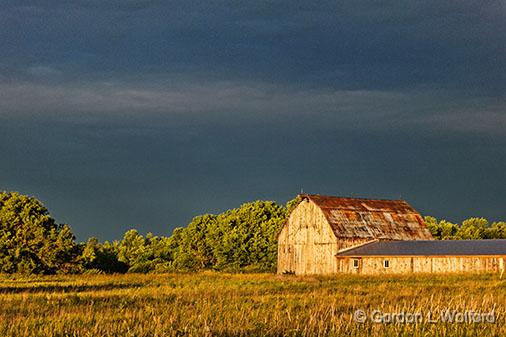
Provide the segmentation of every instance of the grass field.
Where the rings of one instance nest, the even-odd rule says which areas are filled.
[[[277,276],[268,274],[235,274],[202,273],[173,275],[91,275],[36,277],[0,276],[0,336],[239,336],[384,336],[506,336],[506,282],[495,275],[473,275],[369,277],[350,276],[318,277]],[[483,313],[494,312],[495,322],[468,323],[428,322],[426,317],[431,311],[433,320],[446,309],[463,312],[472,310]],[[369,317],[375,309],[385,313],[421,313],[425,317],[417,323],[374,323]],[[354,312],[359,309],[366,313],[366,322],[361,323],[354,321]]]

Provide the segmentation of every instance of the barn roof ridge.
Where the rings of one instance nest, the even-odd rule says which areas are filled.
[[[330,196],[315,194],[302,194],[298,196],[303,199],[305,198],[312,201],[322,209],[352,209],[358,211],[360,207],[363,211],[372,212],[378,212],[393,211],[407,214],[409,213],[418,215],[418,213],[406,200],[398,199],[377,199],[365,198],[343,197]]]
[[[309,198],[314,197],[319,197],[337,199],[359,200],[372,201],[385,201],[398,202],[402,202],[406,203],[408,202],[404,199],[397,199],[377,198],[353,197],[345,196],[324,195],[320,194],[319,194],[304,193],[297,195],[300,197],[305,197]]]

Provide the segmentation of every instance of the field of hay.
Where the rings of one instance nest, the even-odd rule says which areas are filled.
[[[395,276],[354,276],[312,277],[280,276],[268,274],[237,274],[201,273],[196,274],[140,275],[135,274],[117,275],[89,275],[33,277],[11,276],[0,276],[0,336],[368,336],[506,336],[506,282],[497,275]],[[371,321],[372,312],[376,313],[374,319],[389,319],[388,313],[419,313],[429,315],[435,321],[447,309],[458,312],[492,313],[495,322],[429,322],[425,317],[416,323],[405,323],[399,314],[396,322],[375,323]],[[357,322],[354,317],[356,310],[362,310],[365,315],[365,323]]]

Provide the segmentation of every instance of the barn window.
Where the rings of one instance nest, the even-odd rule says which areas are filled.
[[[389,268],[390,266],[389,260],[384,260],[383,263],[384,264],[384,268]]]
[[[359,259],[353,259],[353,268],[357,269],[358,267],[359,269]]]

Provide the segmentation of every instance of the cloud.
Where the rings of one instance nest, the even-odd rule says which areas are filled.
[[[36,116],[78,122],[121,120],[125,117],[152,122],[181,120],[199,124],[211,123],[218,124],[254,124],[305,123],[317,126],[322,130],[400,130],[465,131],[501,133],[505,130],[506,102],[486,97],[463,97],[450,92],[420,91],[325,90],[305,89],[259,82],[209,81],[190,79],[157,79],[145,82],[105,81],[57,84],[27,82],[21,83],[0,84],[0,116],[9,119],[28,119]]]
[[[44,77],[57,75],[61,73],[60,71],[50,66],[40,65],[35,65],[27,68],[26,71],[27,74],[31,75]]]
[[[488,132],[500,132],[504,127],[504,93],[506,89],[506,50],[504,10],[497,2],[478,3],[471,1],[448,3],[434,1],[415,3],[389,1],[381,5],[365,2],[351,4],[328,1],[316,5],[307,3],[296,6],[285,1],[264,3],[241,1],[232,4],[222,3],[175,1],[169,4],[159,1],[106,1],[84,0],[70,3],[63,1],[8,1],[0,11],[0,37],[7,47],[0,50],[0,116],[11,119],[34,115],[81,121],[119,118],[123,116],[172,120],[180,119],[197,123],[249,123],[290,121],[316,124],[325,129],[418,129]]]
[[[328,1],[296,5],[287,1],[265,2],[238,1],[234,3],[201,1],[101,1],[89,0],[76,2],[48,1],[42,6],[36,1],[10,1],[0,9],[0,37],[6,47],[0,50],[0,58],[13,78],[22,80],[27,66],[42,64],[65,71],[67,78],[99,79],[105,77],[151,74],[202,74],[222,80],[270,82],[282,85],[297,83],[302,87],[317,87],[338,90],[390,91],[400,89],[426,87],[463,90],[470,94],[493,93],[500,96],[506,89],[505,63],[506,37],[501,32],[506,29],[505,11],[500,2],[461,1],[457,2],[426,1],[418,2],[389,1],[378,5],[373,2],[345,2]]]
[[[11,6],[17,8],[27,8],[49,10],[62,7],[68,8],[69,6],[86,9],[101,10],[110,10],[119,11],[123,10],[128,11],[135,11],[145,9],[160,3],[162,1],[156,0],[109,0],[105,1],[97,0],[75,0],[70,3],[64,0],[55,0],[42,2],[30,0],[18,0],[14,1],[9,0],[5,1]]]
[[[486,107],[484,111],[469,111],[464,108],[463,111],[453,112],[447,112],[443,114],[435,114],[417,120],[414,124],[437,129],[443,131],[477,132],[485,134],[503,136],[506,129],[506,115],[505,111],[506,105],[502,106],[494,107]]]
[[[95,9],[119,10],[134,11],[142,10],[159,4],[163,1],[157,0],[110,0],[106,1],[98,0],[82,0],[76,2],[76,5],[81,6],[84,8]]]

